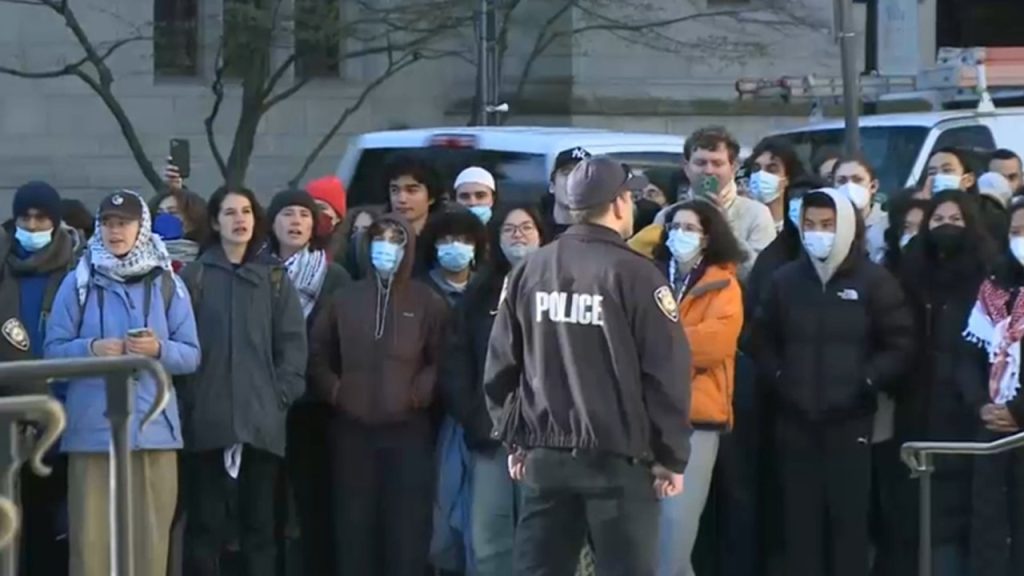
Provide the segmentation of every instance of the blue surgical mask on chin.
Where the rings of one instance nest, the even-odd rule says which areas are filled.
[[[513,267],[524,260],[539,249],[539,247],[525,244],[507,244],[504,242],[501,243],[501,248],[506,258]]]
[[[371,242],[370,253],[371,262],[373,267],[381,277],[387,279],[391,278],[398,268],[404,255],[404,248],[396,244],[383,240],[374,240]]]
[[[491,220],[493,210],[491,206],[476,205],[468,208],[468,210],[480,220],[485,225]]]
[[[49,230],[33,232],[17,226],[15,234],[16,241],[28,252],[35,252],[44,248],[52,242],[53,230]]]
[[[439,244],[436,246],[438,262],[443,269],[449,272],[460,272],[466,270],[472,263],[475,253],[475,249],[473,245],[457,241],[448,243]]]

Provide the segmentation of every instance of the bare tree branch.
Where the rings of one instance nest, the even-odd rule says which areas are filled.
[[[224,89],[223,78],[225,67],[223,60],[223,46],[219,46],[215,62],[214,79],[211,85],[211,90],[214,96],[214,100],[210,114],[203,120],[208,144],[218,169],[223,177],[227,178],[227,166],[223,155],[216,140],[214,126],[224,99]]]
[[[512,98],[513,103],[519,101],[524,94],[527,81],[537,60],[558,37],[557,33],[549,34],[552,28],[573,6],[576,0],[565,0],[562,6],[549,17],[541,26],[536,37],[532,48],[524,63],[522,71],[518,79]],[[510,115],[506,114],[505,119]]]
[[[388,64],[384,71],[376,78],[365,86],[353,103],[345,109],[327,132],[320,140],[304,161],[301,167],[289,183],[291,187],[297,187],[315,161],[330,142],[353,114],[361,108],[372,93],[389,79],[410,66],[423,59],[423,55],[418,52],[412,52],[396,59],[389,52],[388,59]]]

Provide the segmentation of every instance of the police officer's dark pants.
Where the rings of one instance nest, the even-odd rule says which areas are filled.
[[[221,554],[232,531],[231,523],[237,521],[241,547],[241,561],[244,576],[274,576],[276,569],[278,552],[275,537],[275,498],[278,479],[282,466],[281,459],[275,455],[246,445],[243,449],[241,464],[237,480],[231,478],[225,468],[223,449],[192,454],[186,461],[189,468],[185,474],[189,480],[184,571],[189,576],[222,576]]]
[[[787,416],[781,416],[776,424],[783,495],[783,527],[785,532],[784,575],[789,576],[866,576],[869,571],[869,508],[871,489],[871,450],[870,437],[873,421],[871,417],[834,422],[813,424]]]
[[[587,533],[591,536],[596,557],[597,575],[602,576],[653,576],[655,568],[659,509],[653,488],[653,477],[647,465],[612,455],[580,451],[575,455],[570,451],[538,449],[529,452],[522,489],[523,504],[515,544],[515,574],[522,576],[565,576],[574,574]]]
[[[1007,576],[1024,573],[1024,455],[1018,450],[1003,454],[975,458],[973,465],[973,510],[971,522],[971,551],[970,556],[971,576]],[[1002,436],[984,430],[977,439],[983,442],[991,442]]]
[[[365,425],[341,416],[335,416],[330,425],[329,434],[331,470],[333,485],[330,495],[335,525],[335,552],[338,557],[335,573],[340,576],[423,576],[428,561],[436,469],[433,451],[433,435],[430,416],[424,412],[403,423],[386,425]]]

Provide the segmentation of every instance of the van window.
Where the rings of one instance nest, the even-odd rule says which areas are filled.
[[[434,165],[440,173],[446,194],[451,198],[450,189],[460,171],[470,166],[480,166],[488,170],[494,175],[502,201],[517,202],[536,202],[548,191],[548,175],[546,171],[546,160],[544,155],[469,148],[417,147],[413,148],[383,148],[363,149],[347,191],[350,205],[384,205],[388,203],[387,185],[383,171],[387,163],[395,157],[405,155],[422,158]]]
[[[939,149],[953,147],[969,151],[990,151],[996,148],[995,141],[988,127],[983,125],[972,125],[945,129],[939,135],[933,148],[932,153]]]
[[[913,166],[919,155],[929,130],[928,128],[915,126],[881,126],[859,128],[863,155],[873,166],[879,178],[881,192],[890,193],[902,189],[910,176]],[[829,129],[792,132],[778,135],[793,144],[805,166],[809,166],[811,159],[824,147],[843,149],[844,129]]]

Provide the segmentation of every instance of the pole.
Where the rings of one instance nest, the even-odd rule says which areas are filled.
[[[479,125],[486,126],[490,124],[489,109],[491,102],[488,94],[491,81],[489,77],[490,72],[488,48],[488,14],[490,10],[490,0],[480,0],[480,6],[478,20],[479,37],[478,42],[478,85],[477,89],[479,93]]]
[[[22,442],[18,424],[14,421],[4,421],[0,425],[0,473],[3,477],[0,483],[0,493],[5,497],[17,503],[21,502],[18,492],[18,470],[23,459],[21,455]],[[18,576],[18,556],[16,546],[12,546],[0,551],[0,576]]]
[[[932,467],[930,454],[924,453],[920,455],[922,468],[920,472],[919,535],[919,576],[932,576],[932,554],[931,505],[932,501],[931,492]]]
[[[867,0],[866,7],[865,40],[865,54],[864,75],[876,75],[879,71],[878,59],[879,53],[879,0]],[[877,113],[877,102],[864,102],[864,114],[873,114]]]
[[[107,416],[111,424],[115,467],[115,506],[116,529],[113,533],[116,552],[116,566],[115,573],[119,576],[134,576],[133,534],[131,497],[132,483],[130,460],[130,421],[133,410],[135,390],[133,385],[131,373],[121,372],[106,376],[108,405]]]
[[[840,44],[843,84],[843,98],[845,125],[845,148],[847,154],[856,154],[860,149],[858,119],[860,94],[858,76],[856,68],[855,35],[852,29],[853,24],[852,11],[852,0],[835,0],[836,28],[837,38]]]

